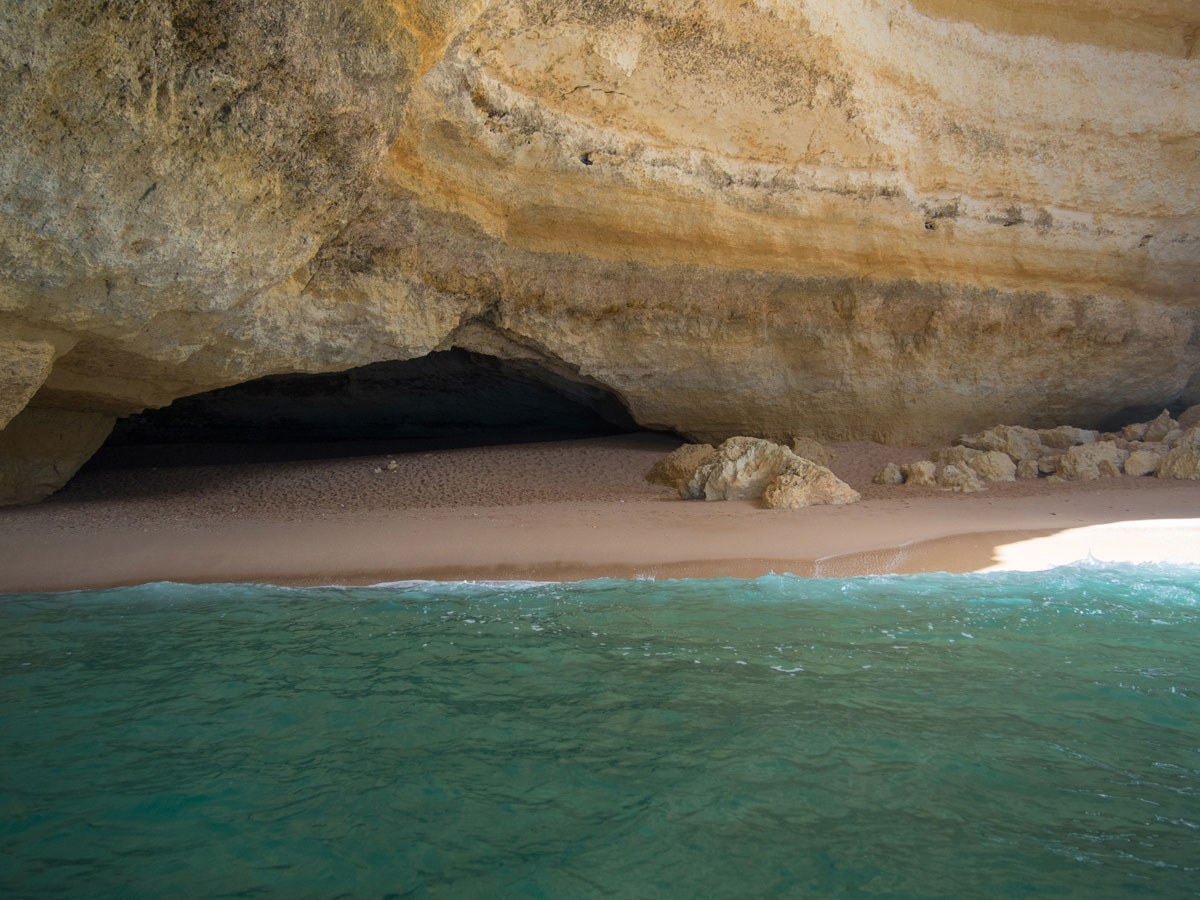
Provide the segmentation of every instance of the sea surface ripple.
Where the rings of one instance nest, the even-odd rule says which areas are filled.
[[[0,596],[0,897],[809,898],[1200,897],[1200,568],[1081,565],[1036,574],[932,575],[838,579],[765,578],[507,585],[421,583],[360,588],[289,589],[269,586],[153,584],[118,590]]]

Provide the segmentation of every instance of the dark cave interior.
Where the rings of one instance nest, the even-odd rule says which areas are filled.
[[[385,450],[393,452],[596,437],[641,431],[617,396],[601,386],[566,378],[535,362],[506,360],[453,348],[410,360],[377,363],[335,373],[274,375],[177,400],[171,405],[121,419],[94,463],[99,467],[170,464],[176,449],[186,445],[188,461],[219,462],[256,461],[348,456]]]

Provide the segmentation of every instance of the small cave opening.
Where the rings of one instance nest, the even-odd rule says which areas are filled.
[[[1176,397],[1175,399],[1159,404],[1142,405],[1125,407],[1111,414],[1106,416],[1097,423],[1096,429],[1102,432],[1118,432],[1126,425],[1150,421],[1157,417],[1165,409],[1173,418],[1177,418],[1191,405],[1184,401],[1183,397]]]
[[[189,463],[263,462],[334,457],[611,436],[646,431],[635,423],[619,397],[602,386],[563,376],[536,361],[505,359],[453,348],[410,360],[381,362],[334,373],[274,375],[178,399],[168,406],[121,418],[93,463],[102,468],[171,464],[175,451],[184,444]]]

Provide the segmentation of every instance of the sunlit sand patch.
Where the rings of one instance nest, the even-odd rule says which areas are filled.
[[[1200,563],[1200,518],[1144,521],[1121,521],[1069,529],[1049,535],[1019,540],[995,547],[995,563],[980,571],[1033,571],[1051,568],[1068,562],[1089,559],[1106,562],[1152,563]]]

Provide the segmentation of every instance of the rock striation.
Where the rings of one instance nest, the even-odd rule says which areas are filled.
[[[714,443],[738,434],[927,444],[1001,420],[1044,429],[1069,419],[1087,427],[1126,407],[1200,401],[1200,192],[1199,8],[1190,0],[1098,0],[1055,12],[973,0],[804,0],[753,4],[518,0],[147,0],[137,5],[42,0],[11,5],[0,19],[0,425],[27,408],[113,418],[268,374],[331,371],[454,348],[531,362],[618,396],[636,422]]]

